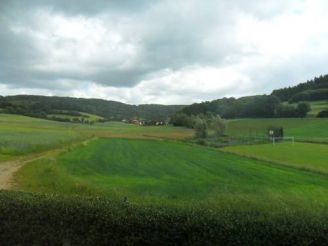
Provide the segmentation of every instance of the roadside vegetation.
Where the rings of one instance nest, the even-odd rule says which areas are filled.
[[[305,213],[301,210],[283,208],[275,210],[270,214],[264,214],[258,210],[250,210],[228,209],[214,210],[194,208],[175,208],[164,206],[141,206],[122,201],[115,201],[102,198],[90,198],[71,196],[42,195],[38,194],[0,191],[0,240],[6,245],[32,244],[37,245],[271,245],[278,242],[282,245],[290,245],[291,241],[295,245],[323,245],[328,241],[327,233],[328,227],[326,222],[328,218],[327,212],[313,208]],[[15,236],[4,232],[14,232]]]

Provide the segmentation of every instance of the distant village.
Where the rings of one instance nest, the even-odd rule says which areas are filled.
[[[137,125],[144,126],[159,126],[168,125],[169,123],[169,121],[168,120],[164,121],[149,120],[141,119],[132,119],[128,120],[124,119],[121,121],[124,123]]]

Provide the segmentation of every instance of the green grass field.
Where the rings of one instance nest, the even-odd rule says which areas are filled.
[[[309,112],[307,116],[310,117],[316,117],[318,113],[324,110],[328,110],[328,101],[326,100],[322,101],[314,101],[310,102],[311,107],[311,111]]]
[[[328,119],[303,118],[291,118],[289,119],[244,119],[232,120],[228,121],[226,133],[231,136],[240,137],[261,137],[266,136],[266,131],[268,127],[273,126],[279,126],[284,128],[284,136],[294,136],[298,140],[309,141],[324,142],[328,142]]]
[[[145,127],[117,122],[99,123],[91,125],[64,123],[13,115],[0,114],[0,160],[4,161],[19,155],[53,149],[59,147],[66,151],[57,157],[53,155],[26,165],[17,173],[18,189],[36,192],[54,192],[67,194],[102,195],[122,200],[125,196],[134,201],[140,203],[194,204],[200,201],[204,204],[221,204],[242,203],[265,206],[272,206],[266,201],[273,201],[274,206],[306,199],[305,206],[310,205],[309,198],[326,192],[325,173],[326,145],[311,145],[298,143],[294,146],[297,150],[293,156],[289,148],[275,147],[283,149],[267,157],[263,149],[263,156],[252,156],[263,160],[255,160],[196,145],[190,145],[180,142],[168,141],[167,139],[179,140],[193,136],[193,131],[189,129],[169,126],[158,126]],[[274,124],[284,125],[286,133],[301,138],[312,136],[322,139],[327,131],[327,120],[319,119],[279,119],[249,120],[230,120],[227,131],[232,135],[248,134],[249,129],[259,129]],[[87,146],[69,147],[73,143],[80,142],[96,136],[101,139],[91,143]],[[306,156],[299,162],[297,152],[302,152]],[[273,162],[290,165],[290,167],[277,166]],[[290,154],[283,163],[283,153]],[[318,173],[305,172],[299,169],[304,169]],[[321,198],[319,203],[326,204]]]
[[[281,164],[306,170],[328,174],[328,145],[326,144],[297,143],[287,142],[272,144],[247,145],[235,146],[231,146],[224,148],[225,151],[238,154],[238,155],[250,157],[262,160],[275,162]]]
[[[116,136],[128,138],[157,138],[180,139],[192,136],[194,131],[184,128],[177,128],[169,126],[159,127],[143,127],[135,125],[131,125],[118,122],[102,123],[98,123],[91,126],[82,124],[65,123],[16,115],[4,114],[0,114],[0,161],[11,159],[16,156],[58,148],[96,136],[104,136],[111,137]]]
[[[48,118],[50,119],[54,117],[62,119],[68,119],[72,121],[77,120],[82,120],[82,119],[86,120],[90,122],[97,122],[104,119],[103,117],[96,115],[82,112],[78,112],[82,115],[80,116],[70,115],[69,112],[65,112],[65,111],[59,114],[48,114],[47,117]]]
[[[99,139],[86,146],[82,146],[71,151],[60,155],[57,159],[43,159],[24,166],[16,175],[19,190],[38,192],[92,195],[99,195],[121,200],[126,196],[130,201],[140,204],[149,203],[153,204],[187,206],[208,206],[212,208],[235,207],[242,209],[263,209],[267,211],[275,211],[283,207],[306,208],[310,209],[314,206],[321,208],[328,206],[328,183],[327,176],[281,166],[276,166],[267,162],[255,160],[204,147],[169,141],[118,139]]]
[[[307,117],[310,117],[315,118],[319,112],[323,111],[324,110],[328,110],[328,100],[322,100],[320,101],[308,101],[311,107],[311,110],[308,112]],[[297,106],[298,103],[290,103],[286,102],[285,105],[290,105]]]
[[[10,242],[14,245],[31,240],[37,244],[47,244],[51,242],[74,242],[78,245],[88,242],[103,242],[109,238],[116,244],[148,243],[152,245],[158,242],[196,242],[216,245],[223,242],[239,245],[246,242],[250,245],[269,244],[280,241],[319,245],[328,240],[327,234],[328,188],[327,145],[298,142],[294,144],[288,142],[271,145],[238,146],[220,149],[191,144],[191,140],[179,141],[194,136],[194,130],[169,126],[145,127],[117,122],[97,123],[92,125],[84,124],[63,123],[20,116],[0,114],[0,161],[29,158],[35,160],[22,166],[14,176],[12,189],[23,192],[0,192],[0,225],[13,233],[0,233],[0,242]],[[227,133],[233,137],[248,136],[261,133],[270,125],[284,126],[285,135],[293,135],[298,140],[325,142],[327,137],[327,119],[248,119],[228,121]],[[0,163],[7,166],[13,162]]]
[[[0,114],[0,160],[5,160],[13,156],[21,155],[56,148],[66,144],[84,139],[90,136],[88,133],[80,132],[76,131],[76,127],[74,125],[38,119],[23,116]]]

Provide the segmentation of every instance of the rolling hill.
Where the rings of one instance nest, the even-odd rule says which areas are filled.
[[[195,103],[182,109],[181,112],[188,115],[209,114],[219,114],[221,117],[230,119],[241,118],[288,118],[303,117],[307,116],[312,117],[316,117],[322,111],[328,111],[328,104],[326,100],[328,99],[328,75],[324,75],[296,86],[274,90],[270,95],[259,95],[247,96],[239,98],[222,98],[211,101],[207,101],[200,103]],[[306,102],[309,107],[309,111],[307,108],[302,102]],[[318,104],[321,101],[319,110]],[[311,110],[313,106],[315,109]]]
[[[165,105],[151,104],[135,105],[125,104],[120,102],[97,99],[72,98],[70,97],[57,97],[26,95],[19,95],[13,96],[0,97],[0,107],[2,112],[9,113],[18,114],[41,118],[49,118],[48,115],[55,115],[62,111],[66,111],[66,115],[74,116],[77,113],[85,113],[90,114],[104,118],[104,120],[118,120],[138,118],[149,120],[161,120],[159,121],[167,120],[169,116],[180,110],[185,106],[181,105]]]

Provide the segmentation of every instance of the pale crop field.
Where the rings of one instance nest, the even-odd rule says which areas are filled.
[[[244,145],[236,146],[232,146],[226,147],[222,150],[229,152],[237,154],[242,156],[255,158],[257,159],[269,161],[305,170],[309,170],[314,172],[318,172],[328,174],[328,144],[304,143],[297,142],[293,143],[290,141],[281,143],[271,144]]]

